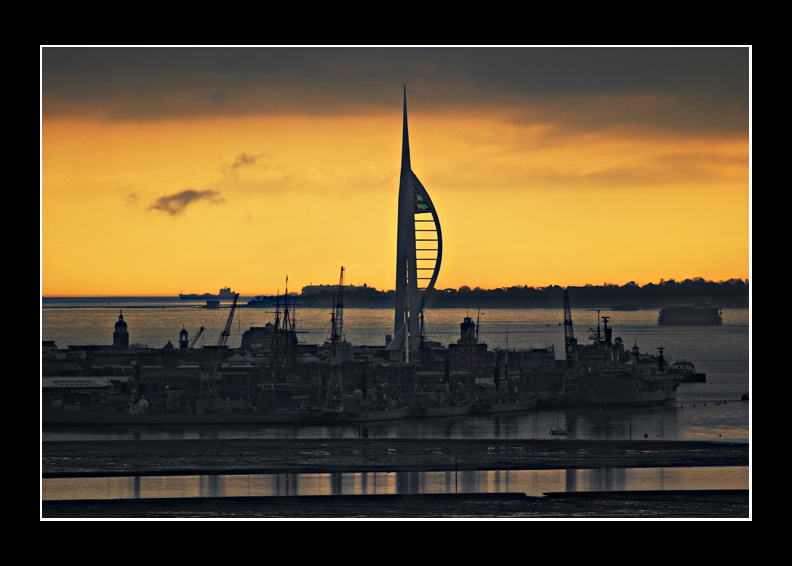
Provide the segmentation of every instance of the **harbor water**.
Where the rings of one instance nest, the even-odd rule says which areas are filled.
[[[659,407],[611,410],[530,411],[491,417],[472,416],[440,419],[410,419],[369,425],[365,433],[370,437],[411,438],[548,438],[548,432],[557,421],[569,431],[569,439],[625,439],[750,441],[750,401],[740,401],[741,395],[751,390],[750,319],[749,309],[723,309],[723,326],[657,326],[658,310],[618,311],[575,310],[573,299],[572,312],[575,335],[581,345],[588,342],[589,329],[595,330],[606,316],[615,338],[620,336],[628,349],[637,343],[642,352],[657,354],[659,346],[671,362],[687,360],[695,364],[696,370],[706,374],[706,382],[681,384],[675,401]],[[205,303],[181,301],[177,297],[43,299],[41,313],[41,340],[54,341],[57,347],[111,344],[114,325],[122,311],[132,343],[161,348],[169,341],[176,346],[182,327],[193,337],[201,326],[206,327],[195,347],[215,344],[227,322],[229,309],[204,309]],[[563,358],[563,309],[427,309],[425,319],[427,337],[446,345],[459,339],[461,322],[467,315],[479,323],[479,339],[491,349],[521,349],[554,346],[556,358]],[[362,434],[358,425],[321,426],[188,426],[175,425],[138,427],[75,427],[42,431],[43,440],[246,438],[352,438]],[[352,345],[385,345],[385,335],[393,333],[393,311],[389,309],[344,309],[344,335]],[[322,343],[329,338],[331,304],[324,308],[302,308],[297,297],[289,313],[298,330],[301,343]],[[259,309],[237,308],[227,345],[239,348],[244,331],[276,320],[274,308]],[[250,298],[240,297],[240,305]]]

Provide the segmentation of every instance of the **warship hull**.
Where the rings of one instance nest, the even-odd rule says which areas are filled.
[[[474,403],[472,400],[467,403],[459,405],[435,406],[412,405],[409,416],[419,418],[450,417],[467,415],[470,411]]]
[[[679,382],[674,376],[660,373],[651,374],[642,374],[627,370],[601,370],[578,377],[571,385],[570,392],[560,394],[556,400],[557,405],[566,408],[605,408],[638,407],[661,405],[676,399],[676,392]]]
[[[513,412],[530,410],[536,408],[539,400],[539,396],[532,396],[531,398],[524,400],[495,399],[491,400],[484,399],[476,402],[471,409],[470,414],[491,414]]]
[[[350,423],[365,423],[396,420],[406,418],[410,413],[410,405],[393,409],[366,409],[360,410],[356,409],[325,409],[307,412],[302,418],[300,422],[303,424],[316,424],[320,425]]]

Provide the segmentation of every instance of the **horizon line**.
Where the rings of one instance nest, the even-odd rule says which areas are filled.
[[[724,284],[730,281],[740,281],[749,286],[751,280],[736,277],[728,279],[716,281],[699,278],[690,278],[679,280],[673,278],[663,279],[656,283],[649,282],[642,285],[635,283],[631,286],[629,282],[621,285],[613,283],[605,282],[601,284],[565,285],[551,284],[543,286],[515,285],[488,288],[472,287],[465,285],[455,288],[451,287],[441,288],[436,288],[435,291],[442,292],[449,290],[459,291],[462,287],[467,287],[472,291],[476,290],[483,291],[490,291],[498,289],[526,288],[531,289],[545,289],[553,287],[557,287],[562,289],[588,287],[620,287],[634,286],[642,288],[651,285],[659,286],[664,282],[683,283],[687,281],[695,282],[700,280],[705,283]],[[41,295],[41,299],[66,298],[173,298],[179,296],[175,294],[63,294]],[[281,296],[279,292],[274,294],[254,293],[245,293],[239,292],[240,297],[273,296]],[[384,290],[366,284],[366,288],[385,293],[396,292],[392,289]],[[309,284],[302,287],[314,287],[318,286],[337,287],[337,284]],[[363,288],[363,285],[350,284],[345,286]],[[297,292],[291,292],[290,295],[301,295]]]

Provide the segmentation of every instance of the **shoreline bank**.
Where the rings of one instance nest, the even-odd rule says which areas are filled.
[[[567,440],[537,440],[362,439],[234,439],[115,441],[42,441],[42,477],[90,477],[146,475],[376,472],[381,471],[526,470],[590,468],[614,468],[696,466],[748,466],[750,458],[750,444],[737,442],[633,440],[625,441]]]

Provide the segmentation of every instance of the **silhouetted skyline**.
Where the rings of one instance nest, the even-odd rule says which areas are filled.
[[[716,282],[695,278],[682,281],[664,280],[658,283],[617,285],[613,284],[574,286],[551,285],[536,287],[522,286],[500,287],[491,289],[463,286],[457,289],[449,288],[435,290],[428,306],[429,310],[439,308],[482,307],[537,308],[559,308],[564,288],[569,291],[571,302],[575,308],[601,307],[628,310],[632,308],[662,308],[668,306],[693,306],[700,303],[710,303],[714,306],[744,308],[749,306],[749,281],[733,280]],[[373,287],[358,287],[344,290],[345,305],[351,307],[391,307],[396,295],[394,290],[380,290]],[[314,306],[324,303],[330,304],[336,294],[335,286],[308,295],[295,293],[303,306]]]

